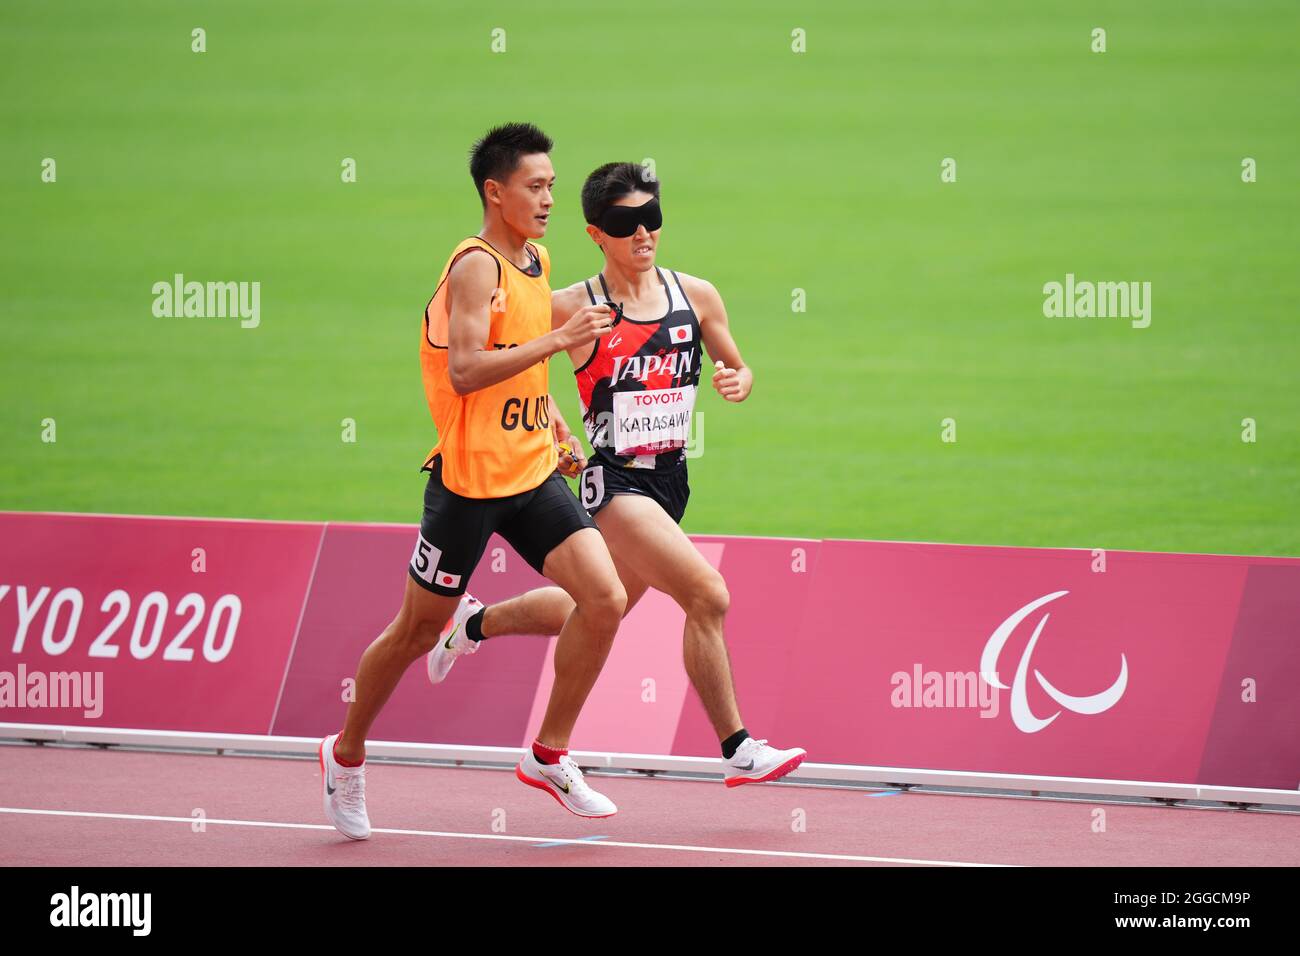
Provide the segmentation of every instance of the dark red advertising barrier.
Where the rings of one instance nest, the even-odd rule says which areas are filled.
[[[285,665],[324,530],[323,525],[60,515],[0,514],[0,672],[103,674],[102,714],[86,718],[83,707],[29,706],[0,706],[0,717],[9,722],[77,724],[94,723],[115,727],[266,734],[285,675]],[[0,705],[5,700],[0,676]]]
[[[1295,789],[1300,781],[1300,560],[894,543],[696,536],[697,548],[726,578],[731,595],[727,635],[745,726],[783,746],[804,745],[815,762]],[[294,524],[0,513],[0,721],[315,736],[340,726],[357,658],[397,611],[416,529],[407,526]],[[651,591],[626,619],[573,737],[578,749],[713,757],[717,740],[680,663],[683,614],[667,597]],[[548,640],[515,636],[493,640],[434,689],[418,664],[405,676],[373,731],[376,739],[520,747],[537,731],[553,679]],[[504,543],[494,538],[469,587],[489,603],[543,583]],[[103,682],[98,702],[69,698],[71,673]]]

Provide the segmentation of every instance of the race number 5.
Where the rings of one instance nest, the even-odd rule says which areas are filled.
[[[418,536],[411,564],[417,575],[426,582],[432,582],[436,566],[441,557],[441,550],[435,547],[420,534]]]
[[[581,503],[584,509],[589,511],[600,503],[604,496],[603,466],[593,466],[583,472],[581,483]]]

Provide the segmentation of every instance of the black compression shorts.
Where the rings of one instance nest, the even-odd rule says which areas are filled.
[[[466,498],[450,491],[441,483],[441,457],[431,463],[418,541],[407,571],[418,584],[436,594],[451,596],[463,594],[493,532],[501,535],[531,567],[541,573],[547,554],[578,530],[596,527],[561,476],[553,473],[538,488],[502,498],[484,499]]]

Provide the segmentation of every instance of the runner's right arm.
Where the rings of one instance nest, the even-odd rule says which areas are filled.
[[[514,348],[498,349],[485,348],[490,327],[490,307],[496,288],[497,273],[496,264],[489,255],[464,255],[454,264],[448,277],[450,298],[449,308],[448,361],[451,384],[457,394],[464,395],[502,382],[558,352],[591,342],[611,328],[611,310],[604,306],[592,306],[579,310],[561,327]]]

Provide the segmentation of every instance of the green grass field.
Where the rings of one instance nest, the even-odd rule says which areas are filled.
[[[424,480],[417,470],[434,437],[419,380],[420,313],[451,247],[479,228],[480,208],[464,163],[467,146],[493,122],[531,119],[555,137],[558,204],[547,238],[556,286],[593,273],[600,264],[583,230],[577,194],[585,174],[605,160],[654,158],[665,192],[660,264],[707,277],[721,290],[756,386],[740,407],[704,395],[705,454],[693,463],[688,531],[1300,555],[1300,7],[1293,3],[1089,3],[741,5],[728,14],[704,4],[501,4],[492,13],[430,2],[105,3],[13,0],[0,7],[2,264],[0,307],[0,509],[416,522]],[[241,330],[238,319],[154,318],[151,286],[180,272],[189,279],[261,282],[261,326]],[[1152,323],[1044,317],[1042,285],[1070,274],[1089,280],[1152,282]],[[552,387],[572,422],[578,410],[567,358],[552,362]],[[1107,53],[1091,52],[1092,28],[1107,29]],[[1242,158],[1258,161],[1258,182],[1242,183]],[[957,182],[940,183],[943,158],[957,160]],[[340,182],[344,157],[357,160],[357,183]],[[207,53],[190,52],[193,28],[206,29]],[[941,442],[941,420],[956,420],[957,442]],[[806,30],[807,53],[791,52],[793,29]],[[357,442],[342,442],[342,419],[356,419]],[[44,158],[57,161],[57,182],[41,182]],[[1256,420],[1257,442],[1242,442],[1242,419]],[[806,290],[807,312],[791,311],[794,288]],[[491,52],[496,27],[506,30],[506,53]],[[45,418],[55,419],[57,442],[41,441]]]

